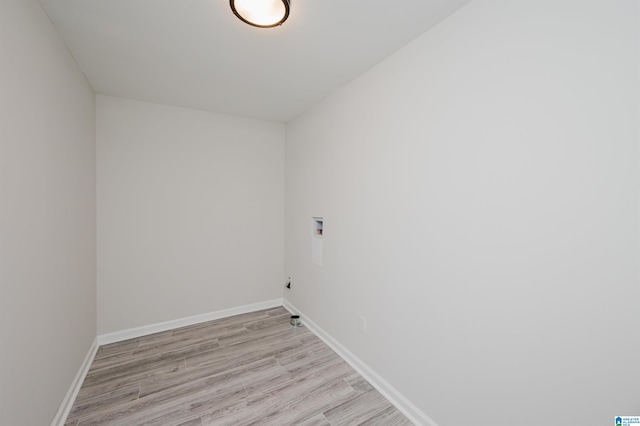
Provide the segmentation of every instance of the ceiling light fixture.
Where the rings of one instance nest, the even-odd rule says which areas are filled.
[[[248,24],[256,27],[265,28],[269,28],[281,25],[289,17],[290,4],[290,0],[230,0],[230,5],[233,12],[239,19]]]

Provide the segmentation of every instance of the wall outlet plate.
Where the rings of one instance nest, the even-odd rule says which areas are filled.
[[[367,322],[365,318],[363,317],[359,317],[358,328],[358,330],[362,335],[366,335]]]

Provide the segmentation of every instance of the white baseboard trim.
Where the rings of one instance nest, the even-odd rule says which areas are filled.
[[[63,426],[70,412],[83,382],[87,374],[95,356],[100,346],[103,345],[172,329],[246,313],[283,306],[283,299],[276,299],[247,305],[179,319],[120,331],[97,336],[84,360],[52,422],[52,426]]]
[[[251,312],[283,306],[283,299],[280,298],[222,310],[158,323],[119,331],[100,335],[97,338],[99,345],[103,345],[160,332],[214,320]]]
[[[308,317],[287,300],[283,298],[282,305],[290,312],[301,316],[302,322],[305,326],[313,332],[350,365],[412,422],[417,425],[439,426],[435,422],[372,369],[358,358],[330,335],[316,324]]]
[[[99,347],[98,340],[96,337],[88,352],[69,389],[65,397],[52,422],[52,426],[64,426],[65,423],[74,403],[83,382],[88,372]]]
[[[313,332],[361,375],[411,421],[417,425],[439,426],[436,423],[373,370],[284,298],[266,301],[165,322],[104,334],[96,337],[70,387],[53,421],[51,426],[64,426],[78,393],[96,354],[99,346],[172,329],[256,311],[284,306],[290,313],[300,315],[304,325]]]

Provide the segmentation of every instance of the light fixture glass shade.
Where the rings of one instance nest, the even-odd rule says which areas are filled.
[[[274,27],[282,24],[287,18],[289,14],[290,0],[230,0],[230,5],[233,12],[237,17],[246,23],[256,27],[267,28]]]

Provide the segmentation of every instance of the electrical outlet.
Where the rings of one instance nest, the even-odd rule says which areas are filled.
[[[363,317],[359,317],[358,327],[358,331],[363,335],[366,335],[367,324],[367,320]]]

